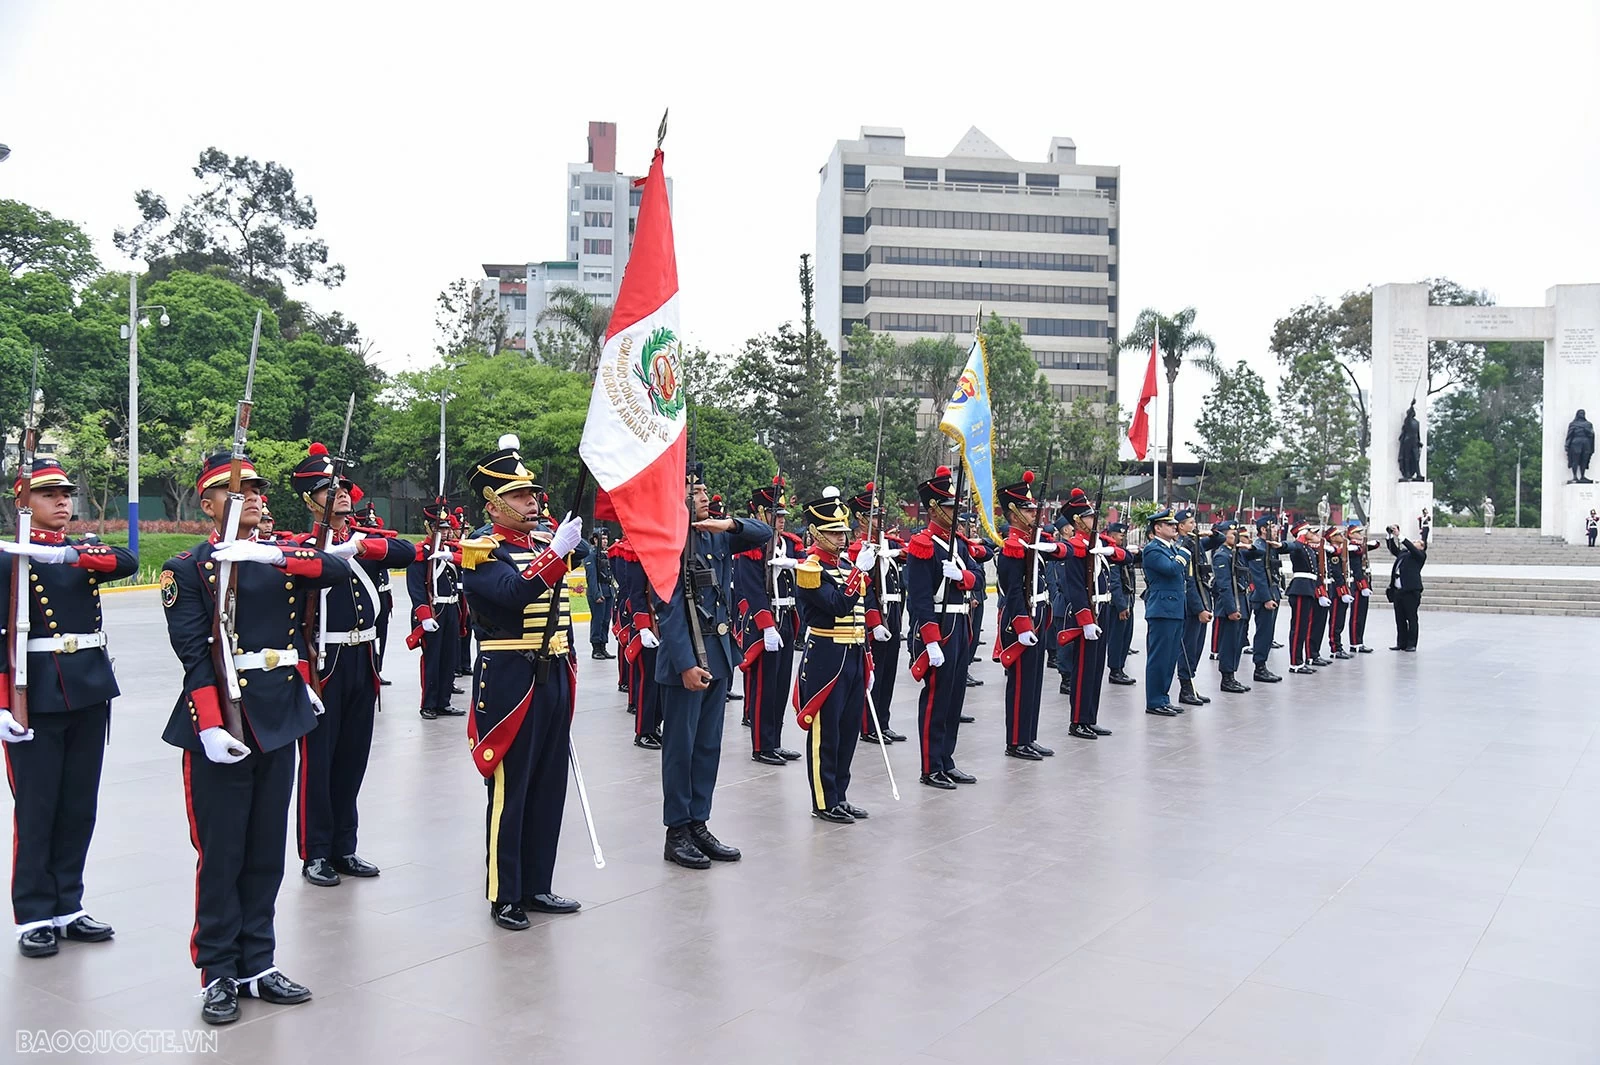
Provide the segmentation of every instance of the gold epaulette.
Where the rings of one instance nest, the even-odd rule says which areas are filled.
[[[808,590],[820,587],[822,580],[822,565],[814,558],[807,558],[798,565],[795,577],[797,586]]]
[[[461,540],[460,545],[462,560],[461,565],[466,569],[475,569],[477,565],[487,561],[492,553],[499,545],[499,541],[491,536]]]

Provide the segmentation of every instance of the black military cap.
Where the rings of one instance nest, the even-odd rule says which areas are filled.
[[[953,502],[954,498],[951,469],[947,466],[939,466],[936,470],[934,476],[923,482],[918,487],[919,497],[924,504]]]
[[[850,514],[848,508],[840,498],[836,488],[825,489],[823,497],[806,504],[804,510],[805,522],[815,530],[825,532],[848,532],[850,528]]]
[[[502,494],[523,489],[532,489],[536,495],[542,493],[542,487],[535,482],[533,474],[524,466],[520,452],[520,440],[515,434],[506,434],[499,438],[499,448],[478,462],[469,475],[468,481],[472,491],[486,500]]]

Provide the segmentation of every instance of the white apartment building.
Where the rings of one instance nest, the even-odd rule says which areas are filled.
[[[1119,166],[1079,165],[1071,138],[1052,137],[1044,162],[1017,161],[974,126],[946,156],[908,155],[902,129],[863,126],[858,140],[837,142],[823,168],[817,204],[816,283],[818,327],[839,351],[857,321],[906,343],[921,337],[971,336],[979,309],[1018,323],[1056,398],[1064,404],[1084,395],[1099,403],[1116,397]]]

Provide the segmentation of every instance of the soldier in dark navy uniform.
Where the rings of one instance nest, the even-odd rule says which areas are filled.
[[[1324,530],[1324,550],[1329,578],[1328,590],[1331,603],[1328,631],[1329,648],[1332,659],[1351,660],[1355,655],[1343,647],[1343,630],[1347,612],[1355,599],[1349,584],[1347,542],[1343,526],[1331,525]]]
[[[735,556],[733,596],[737,613],[736,644],[741,650],[740,669],[744,672],[745,712],[751,726],[752,760],[769,765],[782,765],[801,756],[781,746],[782,726],[790,691],[801,620],[795,608],[794,572],[807,553],[800,539],[783,529],[786,512],[782,477],[775,476],[771,485],[755,489],[747,505],[748,514],[776,529],[772,539]]]
[[[1356,653],[1372,653],[1373,649],[1364,643],[1366,625],[1372,588],[1369,552],[1380,544],[1378,540],[1368,540],[1359,519],[1349,519],[1346,523],[1348,574],[1349,585],[1353,599],[1349,611],[1349,651]]]
[[[1254,666],[1252,680],[1263,683],[1278,683],[1283,679],[1268,668],[1270,653],[1274,646],[1275,626],[1281,599],[1279,552],[1281,548],[1274,521],[1270,515],[1260,515],[1254,521],[1256,533],[1251,551],[1245,557],[1249,575],[1249,605],[1252,612],[1255,630],[1251,653]]]
[[[1233,521],[1222,521],[1214,529],[1224,535],[1224,543],[1213,553],[1214,629],[1214,644],[1222,680],[1220,690],[1225,693],[1241,693],[1249,691],[1250,687],[1239,682],[1236,675],[1245,642],[1245,619],[1251,609],[1248,603],[1250,582],[1247,556],[1251,549],[1241,544],[1240,539],[1244,527]]]
[[[1162,509],[1149,518],[1152,537],[1142,548],[1141,556],[1146,582],[1145,611],[1147,646],[1145,702],[1147,714],[1170,717],[1185,712],[1182,706],[1172,706],[1169,692],[1182,651],[1183,627],[1185,618],[1189,561],[1186,552],[1178,544],[1178,526],[1171,509]]]
[[[421,679],[420,716],[428,721],[443,716],[463,716],[466,712],[451,705],[455,667],[459,657],[460,626],[459,622],[460,572],[455,553],[459,546],[453,535],[454,528],[447,506],[437,503],[422,507],[424,519],[434,527],[417,550],[417,557],[407,566],[407,590],[412,606],[411,618],[414,626],[406,641],[409,649],[421,649]],[[429,549],[434,529],[442,533],[438,553],[430,556]]]
[[[1104,532],[1093,536],[1095,505],[1081,488],[1073,488],[1061,511],[1071,522],[1063,545],[1068,553],[1062,570],[1067,612],[1056,640],[1072,652],[1074,678],[1070,700],[1072,723],[1068,733],[1078,739],[1095,739],[1112,733],[1098,724],[1098,713],[1109,651],[1107,634],[1115,614],[1108,568],[1127,559],[1125,553]]]
[[[717,839],[707,827],[719,765],[726,694],[737,664],[730,635],[733,556],[762,544],[772,537],[773,528],[754,518],[712,518],[698,462],[686,470],[686,485],[693,507],[686,553],[690,566],[689,574],[680,573],[668,601],[652,595],[660,641],[655,671],[663,717],[662,787],[665,831],[664,859],[688,868],[706,869],[712,861],[737,861],[741,852]],[[705,647],[707,665],[699,666],[690,626],[697,626]],[[693,595],[686,600],[684,584],[693,584]]]
[[[872,582],[867,593],[866,620],[869,652],[873,660],[870,691],[883,741],[902,742],[907,738],[890,727],[892,704],[903,638],[904,588],[901,566],[905,545],[901,537],[884,528],[884,507],[875,498],[875,482],[868,482],[863,491],[847,501],[853,515],[862,523],[861,536],[851,548],[852,557],[861,550],[869,527],[875,534],[876,559]],[[871,712],[864,706],[861,724],[861,740],[878,744]]]
[[[561,915],[577,911],[581,904],[552,892],[553,874],[563,816],[577,665],[572,641],[570,597],[563,577],[586,556],[581,519],[569,516],[552,529],[541,513],[542,491],[522,462],[519,439],[509,434],[500,438],[500,448],[473,465],[468,481],[476,497],[486,500],[492,521],[488,535],[461,541],[463,587],[474,603],[473,625],[480,644],[468,724],[474,765],[486,781],[486,892],[492,920],[502,928],[521,931],[530,927],[527,910]]]
[[[1134,605],[1138,598],[1137,571],[1140,555],[1139,548],[1130,548],[1126,545],[1127,525],[1119,521],[1106,525],[1106,533],[1111,543],[1123,550],[1123,558],[1108,567],[1107,572],[1112,608],[1110,625],[1106,634],[1107,648],[1108,679],[1111,684],[1131,686],[1138,682],[1126,673],[1126,664],[1130,651],[1134,628]]]
[[[656,616],[645,572],[628,538],[624,535],[610,549],[613,572],[618,583],[619,610],[627,619],[627,642],[620,644],[620,657],[628,666],[626,685],[619,684],[628,694],[629,707],[635,717],[634,745],[643,749],[659,751],[661,747],[661,706],[659,690],[655,680],[655,669],[660,642]]]
[[[183,751],[183,776],[191,839],[197,853],[195,925],[191,937],[191,956],[205,986],[201,1017],[210,1024],[230,1023],[238,1018],[240,994],[279,1004],[306,1002],[312,993],[280,973],[274,963],[274,906],[283,873],[288,810],[295,772],[296,742],[315,729],[320,706],[309,687],[310,661],[302,623],[309,596],[349,581],[347,562],[305,547],[253,540],[259,515],[259,493],[266,483],[244,459],[239,540],[218,547],[227,501],[231,455],[223,452],[208,461],[196,485],[203,511],[218,527],[209,540],[167,561],[159,579],[169,638],[184,670],[183,686],[162,738]],[[212,658],[213,624],[223,561],[234,565],[237,602],[233,660],[239,676],[243,735],[235,738],[224,729],[221,706],[228,695]]]
[[[113,927],[91,918],[83,907],[85,862],[94,827],[111,700],[119,694],[102,627],[99,587],[103,582],[126,577],[137,570],[137,558],[124,549],[66,537],[75,486],[54,458],[35,458],[30,485],[32,532],[28,544],[0,541],[0,588],[9,588],[19,555],[28,558],[27,600],[31,627],[26,644],[28,728],[23,730],[12,714],[13,663],[9,657],[9,616],[0,619],[0,740],[14,803],[12,901],[19,951],[25,958],[56,955],[59,939],[96,943],[113,937]]]
[[[1053,631],[1050,593],[1046,588],[1046,560],[1065,558],[1068,549],[1046,531],[1036,531],[1040,519],[1039,504],[1032,492],[1034,473],[1026,470],[1022,481],[998,489],[998,497],[1009,526],[996,561],[999,600],[997,621],[1000,660],[1006,674],[1005,711],[1006,756],[1038,762],[1054,751],[1038,743],[1038,727],[1044,671],[1055,645],[1045,642]]]
[[[1210,554],[1222,543],[1222,536],[1213,531],[1203,538],[1199,533],[1196,515],[1192,510],[1179,510],[1175,516],[1178,524],[1179,542],[1187,561],[1185,620],[1182,645],[1176,673],[1180,681],[1179,704],[1197,706],[1209,703],[1210,698],[1196,691],[1194,683],[1205,648],[1208,629],[1214,617]]]
[[[347,580],[323,593],[316,617],[318,629],[307,637],[316,660],[317,686],[326,710],[316,729],[301,740],[302,766],[297,827],[303,879],[316,886],[337,886],[343,876],[374,877],[380,870],[357,854],[358,794],[368,765],[380,683],[377,658],[377,619],[382,608],[377,582],[388,569],[408,565],[416,556],[416,546],[386,530],[359,528],[352,523],[351,481],[341,478],[335,483],[334,461],[324,446],[313,443],[291,479],[311,514],[311,531],[295,539],[300,546],[314,546],[319,539],[328,491],[334,492],[328,554],[352,560]]]
[[[798,723],[808,734],[806,746],[807,775],[813,816],[832,823],[849,824],[868,817],[868,811],[847,801],[851,767],[860,732],[858,723],[865,707],[870,658],[867,648],[866,597],[878,550],[871,544],[860,544],[852,561],[847,550],[851,531],[849,510],[835,493],[807,504],[803,513],[812,535],[810,551],[794,575],[800,617],[805,627],[804,647],[795,694]]]
[[[380,686],[390,686],[391,682],[381,676],[384,665],[394,601],[392,587],[391,570],[384,568],[377,573],[376,584],[379,595],[380,608],[375,627],[377,631],[376,650],[376,667],[380,675]],[[382,530],[385,526],[383,520],[377,513],[372,499],[367,499],[357,523],[366,530]],[[362,500],[361,489],[356,485],[352,490],[352,504],[359,504]]]
[[[1325,561],[1320,534],[1314,528],[1302,527],[1288,549],[1293,574],[1286,592],[1291,605],[1291,626],[1289,643],[1290,673],[1310,675],[1317,671],[1314,667],[1330,665],[1331,661],[1324,659],[1317,653],[1331,600],[1327,597],[1325,583]]]

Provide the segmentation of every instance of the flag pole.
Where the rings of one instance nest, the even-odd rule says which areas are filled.
[[[1154,345],[1155,359],[1157,363],[1155,412],[1156,416],[1152,432],[1154,442],[1152,452],[1153,457],[1152,500],[1159,509],[1160,499],[1160,428],[1163,423],[1161,415],[1162,377],[1159,362],[1159,320],[1154,324],[1155,334]]]

